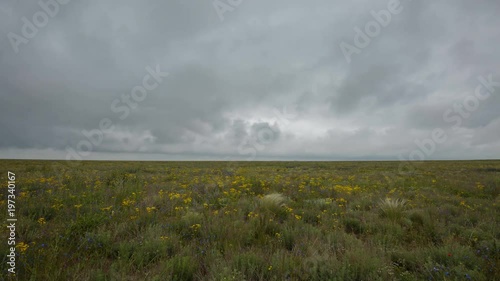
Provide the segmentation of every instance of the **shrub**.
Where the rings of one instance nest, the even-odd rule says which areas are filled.
[[[346,218],[344,221],[345,231],[348,233],[361,234],[364,232],[364,228],[360,220],[359,219],[351,218]]]
[[[380,212],[381,216],[384,217],[388,218],[394,221],[397,221],[401,219],[406,208],[406,200],[402,199],[398,199],[386,198],[385,200],[381,200],[379,204]]]
[[[288,198],[283,195],[279,193],[274,193],[266,195],[265,195],[260,201],[262,207],[271,211],[276,212],[282,207],[283,207],[288,200]]]
[[[167,266],[171,274],[171,280],[188,281],[195,280],[195,272],[198,270],[197,265],[198,263],[188,256],[180,257],[182,256],[177,256],[170,259]]]
[[[252,252],[248,252],[236,256],[233,260],[233,268],[242,273],[250,280],[262,280],[266,271],[267,271],[266,264],[262,256]]]

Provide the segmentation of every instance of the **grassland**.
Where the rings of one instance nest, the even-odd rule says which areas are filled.
[[[6,272],[8,228],[1,227],[2,278],[13,280],[387,280],[500,280],[500,201],[500,161],[428,162],[417,165],[414,171],[403,175],[398,173],[399,162],[82,162],[70,167],[62,162],[40,161],[13,161],[1,160],[0,165],[2,188],[0,221],[7,220],[7,170],[16,173],[17,260],[16,277]]]

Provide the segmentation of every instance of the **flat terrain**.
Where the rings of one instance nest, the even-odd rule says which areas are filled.
[[[500,280],[500,161],[451,161],[425,162],[400,169],[400,162],[82,162],[70,164],[64,162],[1,160],[0,165],[2,187],[0,220],[6,224],[8,204],[7,170],[16,174],[16,277],[7,273],[9,228],[1,227],[2,278],[25,280],[448,280]]]

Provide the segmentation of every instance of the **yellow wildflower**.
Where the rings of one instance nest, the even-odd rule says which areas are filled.
[[[122,205],[126,207],[131,205],[135,203],[135,201],[131,199],[126,198],[126,200],[125,198],[122,202]]]
[[[258,214],[254,213],[255,212],[250,212],[248,215],[249,218],[253,218],[258,217]]]
[[[197,231],[200,227],[201,229],[201,224],[195,224],[189,227],[195,231]]]
[[[24,253],[29,247],[29,245],[23,242],[21,242],[17,244],[16,247],[17,248],[19,249],[21,253]]]

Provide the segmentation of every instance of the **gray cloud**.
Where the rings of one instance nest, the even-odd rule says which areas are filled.
[[[496,1],[401,1],[402,13],[392,15],[391,22],[348,63],[339,45],[343,42],[354,44],[355,27],[364,28],[373,18],[371,11],[386,10],[389,0],[347,2],[343,1],[244,1],[220,19],[211,1],[72,1],[65,5],[59,4],[58,12],[25,43],[13,47],[8,34],[23,36],[23,16],[32,22],[34,14],[43,10],[37,2],[7,1],[0,3],[0,128],[0,158],[66,158],[68,147],[80,153],[83,140],[91,143],[91,153],[82,159],[331,159],[398,159],[399,155],[406,157],[417,148],[416,141],[428,138],[434,128],[442,128],[448,137],[427,159],[500,158],[499,104],[500,86],[485,100],[478,100],[478,106],[465,117],[447,111],[471,96],[479,84],[478,77],[493,74],[494,81],[500,81],[499,24],[500,3]],[[158,66],[170,75],[147,93],[147,97],[127,110],[126,118],[112,106],[116,101],[123,107],[123,100],[148,74],[146,67]],[[94,134],[104,118],[111,121],[115,129],[100,136]],[[461,127],[454,129],[458,117]]]

